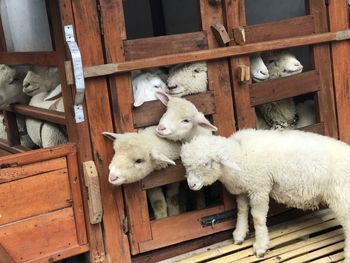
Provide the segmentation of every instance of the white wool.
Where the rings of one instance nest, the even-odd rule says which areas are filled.
[[[55,124],[29,118],[26,118],[26,122],[27,130],[28,134],[35,144],[42,148],[53,146],[60,144],[63,144],[67,142],[67,137],[62,127]],[[56,99],[48,100],[48,98],[55,97],[53,94],[58,95],[61,91],[61,85],[58,85],[54,90],[45,92],[41,92],[33,96],[30,101],[29,105],[41,108],[64,112],[63,98],[61,97]]]
[[[262,58],[259,54],[255,54],[250,57],[250,73],[253,81],[256,82],[260,82],[268,79],[269,77],[269,72]]]
[[[141,106],[145,102],[149,101],[158,100],[154,93],[157,91],[161,91],[168,92],[168,89],[165,83],[165,79],[168,77],[160,70],[156,71],[141,73],[133,77],[132,81],[134,101],[134,106],[137,107]]]
[[[217,136],[198,136],[182,147],[181,155],[182,161],[186,169],[187,181],[191,189],[198,190],[218,180],[223,183],[230,193],[239,195],[240,201],[238,208],[238,221],[237,228],[234,233],[234,239],[236,243],[242,242],[248,229],[247,219],[248,220],[247,212],[249,202],[256,232],[256,240],[254,246],[255,253],[259,256],[263,256],[268,248],[269,240],[266,219],[269,205],[269,197],[288,206],[303,209],[315,209],[322,204],[327,205],[331,208],[344,228],[346,238],[345,245],[345,251],[346,263],[350,258],[350,198],[348,191],[350,184],[350,149],[349,145],[329,137],[307,132],[292,130],[277,131],[271,130],[256,130],[250,129],[239,131],[228,138]]]
[[[298,128],[300,128],[308,126],[316,123],[315,107],[315,103],[314,100],[306,100],[306,101],[296,104],[296,108],[298,116],[298,120],[296,126]]]
[[[175,96],[179,97],[183,96],[207,91],[208,78],[207,73],[207,62],[197,62],[195,63],[182,65],[178,65],[172,68],[171,68],[167,82],[169,91],[169,94]]]

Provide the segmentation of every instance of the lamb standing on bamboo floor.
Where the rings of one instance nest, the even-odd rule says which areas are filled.
[[[114,141],[113,145],[115,152],[114,156],[109,166],[109,182],[115,186],[119,186],[123,184],[133,183],[141,180],[154,171],[162,169],[166,167],[170,164],[175,165],[174,159],[175,160],[179,158],[181,145],[182,144],[163,139],[156,135],[155,126],[151,126],[136,133],[136,132],[120,134],[115,133],[105,132],[103,134]],[[167,203],[161,188],[157,187],[158,188],[148,189],[147,194],[149,199],[156,219],[162,218],[168,216],[167,207]],[[171,188],[167,190],[171,193]]]
[[[166,112],[162,116],[156,129],[157,135],[166,139],[183,143],[190,142],[195,136],[202,135],[211,135],[213,131],[217,131],[217,128],[213,125],[205,118],[204,114],[198,111],[194,104],[185,99],[172,97],[163,92],[156,92],[157,96],[159,99],[167,108]],[[195,201],[196,209],[203,209],[205,206],[205,198],[204,193],[202,190],[197,196]],[[173,191],[175,191],[172,197],[178,204],[179,188],[181,184],[178,183],[174,185]],[[171,200],[167,200],[168,204],[173,203]],[[180,212],[179,210],[176,214]]]
[[[238,131],[229,138],[217,136],[199,136],[183,146],[181,152],[181,158],[186,170],[188,186],[193,190],[199,190],[204,186],[209,186],[218,180],[223,183],[230,193],[237,195],[237,225],[232,237],[236,244],[242,243],[248,231],[248,203],[250,207],[254,223],[256,240],[253,247],[257,256],[263,256],[268,249],[269,239],[266,221],[270,197],[279,202],[288,206],[303,209],[316,209],[322,204],[327,205],[331,208],[342,225],[345,233],[345,262],[350,262],[350,197],[348,189],[350,189],[350,146],[332,138],[316,134],[293,130],[257,130],[250,129]]]
[[[297,120],[297,114],[294,101],[292,98],[289,98],[257,106],[257,108],[268,125],[273,129],[287,129],[294,128],[296,124]],[[301,64],[294,55],[289,52],[285,51],[276,51],[264,55],[263,58],[269,72],[269,79],[275,79],[288,76],[294,75],[302,72],[303,68]]]

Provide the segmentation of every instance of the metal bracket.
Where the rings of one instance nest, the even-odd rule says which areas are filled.
[[[201,218],[200,220],[202,227],[206,227],[210,226],[213,228],[215,224],[221,223],[225,221],[231,220],[235,217],[236,213],[236,210],[230,210],[224,212],[208,216]]]
[[[80,123],[84,121],[84,116],[83,105],[85,86],[83,68],[80,50],[75,40],[73,26],[71,25],[64,26],[65,36],[66,41],[71,54],[73,69],[73,76],[74,74],[76,92],[74,100],[74,109],[75,119],[76,123]]]

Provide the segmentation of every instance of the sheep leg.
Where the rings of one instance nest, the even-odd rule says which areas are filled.
[[[155,219],[158,219],[163,218],[168,216],[167,211],[167,205],[164,194],[161,187],[157,187],[152,189],[147,190],[147,195],[150,201],[151,206],[154,212]]]
[[[245,195],[239,195],[236,197],[237,205],[237,219],[236,228],[233,232],[234,245],[235,244],[242,244],[249,230],[248,219],[249,203],[248,197]]]
[[[168,208],[168,212],[169,216],[171,216],[176,215],[180,213],[180,206],[179,197],[180,183],[174,183],[166,186],[166,200]]]
[[[269,194],[251,194],[250,197],[251,212],[253,219],[256,239],[254,244],[253,249],[257,257],[261,257],[265,254],[268,249],[269,244],[269,240],[268,229],[266,225],[266,220],[269,207]]]

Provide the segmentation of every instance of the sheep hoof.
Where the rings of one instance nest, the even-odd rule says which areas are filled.
[[[234,244],[237,245],[241,245],[242,244],[244,240],[234,240]]]
[[[255,253],[256,257],[261,258],[259,257],[264,257],[267,251],[268,247],[266,246],[261,246],[259,247],[255,245],[253,247],[254,255]]]
[[[234,231],[233,234],[233,238],[235,246],[236,245],[241,245],[243,243],[246,236],[246,232],[239,231],[239,232]]]

